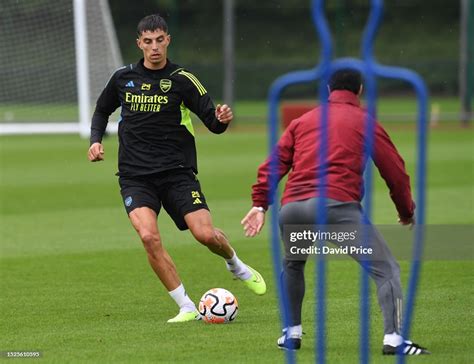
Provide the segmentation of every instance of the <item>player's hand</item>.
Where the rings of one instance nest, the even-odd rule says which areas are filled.
[[[91,145],[88,151],[88,157],[89,161],[94,162],[100,161],[104,160],[104,149],[102,144],[97,142]]]
[[[242,219],[241,223],[243,226],[245,233],[246,237],[252,237],[256,236],[260,232],[264,225],[265,221],[265,212],[261,211],[256,207],[252,207],[245,217]]]
[[[412,229],[415,224],[415,220],[414,216],[413,216],[409,218],[405,218],[399,217],[398,221],[399,223],[399,224],[407,226],[408,224],[409,230],[413,230]]]
[[[222,105],[218,104],[215,111],[215,115],[216,117],[221,123],[228,124],[232,121],[233,117],[233,113],[230,107],[226,104]]]

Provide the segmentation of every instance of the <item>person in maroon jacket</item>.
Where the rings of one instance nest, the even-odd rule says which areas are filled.
[[[300,348],[302,335],[301,310],[305,290],[304,271],[307,255],[293,255],[296,246],[286,230],[295,225],[316,224],[318,199],[325,198],[327,221],[328,226],[336,225],[359,226],[358,232],[362,231],[363,212],[360,202],[363,196],[364,151],[366,120],[367,113],[360,105],[359,97],[363,90],[360,73],[347,69],[333,73],[329,83],[328,129],[325,197],[321,195],[321,182],[317,175],[323,170],[318,157],[321,135],[321,109],[318,107],[292,121],[281,137],[277,145],[277,172],[279,181],[289,172],[282,199],[279,221],[286,253],[284,261],[282,278],[286,287],[290,310],[290,323],[276,343],[280,348],[296,350]],[[372,257],[368,266],[369,274],[377,286],[378,299],[384,318],[383,354],[393,354],[412,355],[429,354],[428,350],[401,337],[402,297],[399,266],[383,238],[374,226],[370,226],[367,233],[369,237],[366,248],[370,246]],[[413,225],[415,204],[412,199],[409,179],[402,159],[383,127],[377,121],[375,125],[372,158],[387,186],[398,213],[398,222],[403,225]],[[271,202],[268,197],[271,166],[269,157],[258,169],[258,179],[252,190],[253,206],[242,221],[246,236],[253,237],[261,231],[265,221],[265,212]],[[344,242],[334,241],[342,248],[356,247],[349,237]],[[356,253],[350,255],[361,264],[368,255]],[[317,255],[322,252],[313,250]]]

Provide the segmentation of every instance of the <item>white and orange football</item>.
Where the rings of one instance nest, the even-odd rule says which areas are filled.
[[[232,322],[236,318],[238,310],[238,302],[234,295],[228,290],[221,288],[213,288],[204,293],[199,303],[199,308],[200,318],[207,323],[215,323],[219,324]]]

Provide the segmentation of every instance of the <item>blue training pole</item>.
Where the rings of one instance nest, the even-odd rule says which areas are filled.
[[[278,279],[282,270],[278,220],[279,203],[276,194],[279,178],[277,168],[278,156],[274,148],[278,139],[278,105],[283,90],[289,86],[320,79],[319,94],[321,106],[321,141],[319,155],[319,164],[326,166],[327,144],[327,100],[326,85],[331,73],[343,68],[353,68],[364,74],[368,104],[364,152],[365,158],[368,162],[372,152],[375,116],[376,88],[375,76],[404,80],[411,84],[416,91],[419,107],[419,113],[417,125],[418,138],[417,145],[417,206],[413,256],[402,335],[407,338],[409,334],[415,299],[423,248],[425,213],[427,114],[428,93],[422,80],[416,73],[402,68],[385,66],[377,63],[373,55],[373,45],[377,31],[380,25],[383,11],[383,0],[371,0],[371,13],[364,34],[362,49],[363,62],[351,58],[339,59],[331,62],[332,52],[331,37],[324,14],[324,0],[312,0],[312,18],[322,46],[321,60],[318,66],[308,70],[292,72],[278,78],[271,86],[268,97],[269,109],[268,126],[271,164],[269,201],[273,201],[271,212],[271,248],[283,326],[287,328],[289,321],[289,307],[283,280]],[[324,259],[319,257],[316,270],[317,278],[317,305],[316,322],[317,338],[316,343],[317,363],[325,363],[326,359],[325,319],[326,311],[326,269]],[[369,363],[370,319],[369,279],[366,270],[371,266],[363,265],[361,280],[361,293],[360,304],[361,316],[360,363]],[[365,176],[364,224],[369,227],[372,210],[372,169],[368,164]],[[326,173],[324,167],[318,177],[322,188],[321,197],[317,207],[318,224],[324,225],[326,221],[325,199],[326,195]],[[286,361],[293,364],[296,360],[293,352],[287,351]],[[404,363],[405,357],[399,355],[399,362]]]

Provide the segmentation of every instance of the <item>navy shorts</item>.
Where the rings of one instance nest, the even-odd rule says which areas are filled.
[[[120,176],[119,179],[124,206],[128,214],[136,208],[141,207],[148,207],[154,210],[158,216],[162,205],[180,230],[186,230],[188,227],[184,219],[185,214],[202,209],[209,210],[199,182],[196,176],[191,169],[177,169],[141,176]]]

